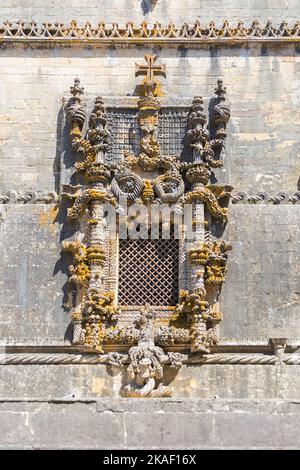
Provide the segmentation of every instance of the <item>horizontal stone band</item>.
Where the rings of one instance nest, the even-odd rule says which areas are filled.
[[[270,195],[266,193],[260,193],[253,195],[248,195],[247,193],[243,192],[234,193],[231,198],[231,202],[234,204],[241,203],[247,203],[252,204],[261,203],[278,204],[282,204],[289,203],[296,204],[300,202],[300,193],[299,191],[291,195],[283,192],[274,195]]]
[[[0,365],[56,365],[87,364],[91,365],[104,364],[111,364],[111,359],[110,354],[99,355],[95,354],[38,354],[30,353],[24,354],[21,353],[17,354],[0,354]],[[253,354],[225,354],[191,355],[182,355],[183,363],[190,364],[218,364],[249,365],[254,364],[270,365],[277,364],[281,362],[287,365],[300,365],[300,354],[284,354],[281,360],[275,355]],[[122,364],[126,364],[127,360],[127,354],[122,355]],[[169,360],[166,357],[165,364]]]
[[[293,25],[283,22],[278,26],[273,26],[270,21],[262,27],[258,21],[253,21],[251,25],[247,27],[241,22],[233,26],[227,20],[219,27],[213,21],[206,25],[202,25],[197,21],[192,24],[185,23],[179,26],[171,22],[166,27],[157,22],[153,24],[148,24],[144,22],[140,25],[135,25],[130,21],[124,26],[120,26],[116,23],[108,24],[100,22],[95,27],[88,23],[80,27],[74,19],[68,26],[61,23],[52,23],[46,22],[39,26],[34,20],[29,23],[23,21],[15,22],[5,21],[0,28],[0,43],[5,43],[54,44],[62,45],[81,44],[122,44],[126,45],[133,44],[154,43],[192,46],[204,44],[229,45],[241,44],[250,42],[263,43],[277,42],[281,43],[300,42],[300,20]]]
[[[252,195],[250,195],[245,192],[237,192],[232,194],[231,201],[234,204],[242,203],[255,204],[261,203],[266,204],[284,204],[289,203],[296,204],[300,202],[300,192],[296,192],[293,194],[289,194],[282,192],[274,195],[270,195],[266,193],[259,193]],[[34,191],[16,192],[18,191],[9,191],[5,193],[0,193],[0,204],[16,204],[20,203],[29,204],[44,204],[57,203],[59,195],[54,191],[46,193],[42,192]]]

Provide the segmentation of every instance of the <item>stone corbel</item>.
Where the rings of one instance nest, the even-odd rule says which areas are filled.
[[[120,392],[125,397],[136,397],[140,398],[153,397],[171,397],[173,392],[170,387],[162,384],[163,374],[163,365],[171,362],[171,366],[177,368],[181,367],[183,357],[180,353],[174,354],[165,354],[162,348],[155,344],[154,322],[155,318],[155,311],[148,305],[141,309],[141,314],[139,322],[139,338],[137,346],[130,347],[128,355],[129,357],[129,364],[126,369],[127,379],[127,383]]]
[[[273,349],[273,354],[277,357],[279,362],[282,363],[283,363],[283,359],[284,357],[285,351],[287,344],[287,338],[281,338],[278,337],[274,338],[270,338],[270,340],[269,341]]]

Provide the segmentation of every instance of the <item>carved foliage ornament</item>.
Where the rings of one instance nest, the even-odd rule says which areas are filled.
[[[141,132],[140,148],[137,154],[124,153],[123,162],[118,165],[106,163],[105,155],[109,146],[110,138],[104,102],[100,96],[95,99],[94,107],[88,119],[88,128],[84,136],[83,129],[87,117],[81,103],[82,87],[76,78],[66,112],[70,127],[70,137],[74,151],[82,157],[75,167],[75,171],[83,176],[83,184],[75,186],[66,185],[63,195],[69,199],[68,219],[78,221],[82,238],[63,241],[63,249],[73,254],[74,262],[70,267],[69,282],[76,286],[76,298],[71,310],[74,327],[74,344],[85,351],[103,353],[104,344],[122,344],[131,346],[127,355],[116,353],[110,354],[110,364],[124,367],[125,361],[130,360],[126,368],[127,382],[122,389],[123,396],[137,397],[171,396],[170,388],[162,384],[164,363],[169,362],[174,368],[181,365],[181,353],[165,353],[163,347],[176,345],[185,348],[189,343],[191,352],[207,353],[218,340],[218,325],[223,316],[217,309],[218,296],[226,273],[227,254],[231,247],[225,241],[213,239],[210,229],[213,220],[227,221],[227,210],[224,205],[233,188],[228,185],[209,184],[212,168],[223,166],[227,123],[231,114],[225,99],[227,90],[220,79],[217,84],[215,103],[210,124],[208,124],[201,97],[194,98],[188,118],[188,130],[187,135],[193,154],[193,161],[189,163],[181,161],[179,157],[162,155],[158,139],[158,125],[160,105],[157,95],[158,84],[157,75],[165,76],[165,67],[156,63],[157,56],[145,56],[146,65],[136,64],[136,75],[144,75],[138,106],[138,121]],[[136,203],[148,208],[152,203],[182,206],[186,203],[191,204],[195,226],[192,243],[182,242],[179,246],[186,258],[189,276],[187,289],[181,290],[177,306],[168,309],[173,313],[162,323],[158,308],[148,305],[137,309],[140,313],[138,322],[124,322],[117,298],[116,268],[117,264],[117,242],[108,231],[103,205],[108,203],[117,208],[123,199],[129,205]]]

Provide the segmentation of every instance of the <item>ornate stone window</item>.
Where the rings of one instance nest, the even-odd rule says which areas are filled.
[[[102,354],[106,348],[127,348],[129,354],[109,353],[112,365],[127,363],[128,382],[121,391],[126,396],[170,396],[171,390],[161,384],[164,362],[176,367],[181,363],[181,351],[189,347],[191,352],[206,353],[219,341],[219,324],[223,316],[218,310],[218,296],[225,277],[227,254],[231,247],[228,243],[213,236],[214,223],[224,224],[227,219],[226,200],[233,188],[228,185],[209,184],[213,169],[223,165],[227,123],[231,114],[225,100],[226,89],[219,79],[208,123],[201,96],[195,97],[189,110],[184,107],[162,109],[158,97],[160,86],[157,80],[158,75],[165,75],[165,66],[156,64],[156,56],[145,56],[146,65],[136,65],[136,75],[145,75],[135,109],[111,108],[107,112],[102,97],[97,97],[89,117],[87,132],[83,132],[86,115],[81,103],[82,88],[76,78],[66,109],[73,150],[83,157],[75,166],[77,174],[82,174],[81,185],[65,187],[64,195],[73,202],[68,210],[68,219],[77,221],[79,230],[73,239],[62,242],[64,249],[73,253],[74,263],[70,268],[70,283],[76,286],[75,300],[71,312],[74,329],[73,344],[83,351]],[[145,214],[151,213],[150,221],[158,221],[158,236],[150,236],[143,223],[129,212],[134,208]],[[173,210],[173,231],[170,238],[162,236],[165,220],[152,215],[153,207],[162,211]],[[134,221],[141,224],[140,237],[119,236],[123,220],[127,232]],[[181,222],[180,228],[176,233],[175,214],[184,214],[187,206],[191,209],[191,224],[188,231],[186,221]],[[115,213],[115,231],[111,230],[112,220],[105,215],[107,204]],[[165,352],[162,347],[172,347],[174,352]]]

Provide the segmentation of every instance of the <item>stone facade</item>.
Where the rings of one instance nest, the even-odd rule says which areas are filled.
[[[89,21],[95,29],[100,20],[124,28],[127,22],[168,25],[171,21],[179,28],[185,23],[207,25],[213,20],[224,36],[187,41],[165,36],[126,45],[126,41],[77,39],[42,40],[19,32],[13,39],[1,29],[0,132],[0,244],[2,253],[0,307],[1,420],[6,431],[0,446],[7,448],[178,448],[178,441],[181,448],[297,448],[300,355],[299,305],[300,291],[299,253],[300,191],[299,91],[300,34],[294,25],[300,18],[299,3],[293,0],[249,1],[246,7],[236,0],[221,2],[160,0],[156,2],[132,0],[93,2],[36,2],[6,1],[0,8],[0,21],[35,21],[40,29],[43,22],[71,24],[76,21],[75,31]],[[78,349],[74,344],[69,309],[68,267],[71,258],[61,253],[62,241],[71,238],[73,229],[61,209],[63,186],[72,182],[75,158],[70,145],[66,108],[74,78],[78,77],[86,90],[81,103],[88,114],[92,111],[95,97],[101,95],[106,107],[137,108],[139,78],[135,78],[135,63],[142,64],[146,55],[157,55],[166,68],[166,78],[161,80],[160,101],[162,107],[189,109],[195,96],[203,95],[203,109],[210,109],[217,81],[221,77],[226,87],[231,116],[227,126],[226,155],[223,168],[213,169],[217,183],[234,186],[228,208],[228,221],[224,231],[215,235],[231,242],[233,248],[228,257],[226,278],[218,300],[224,318],[220,324],[220,340],[209,353],[190,354],[187,350],[180,350],[183,365],[178,369],[165,365],[163,382],[173,387],[173,398],[150,399],[119,398],[126,371],[111,364],[108,355],[112,353],[126,354],[126,347],[106,346],[103,356]],[[242,20],[247,30],[246,38],[234,32],[234,39],[224,33],[223,20],[228,20],[232,29]],[[69,418],[65,434],[58,439],[55,430],[66,413]],[[71,430],[74,421],[86,430],[85,444]],[[104,441],[94,437],[103,425],[110,430]],[[185,430],[176,422],[193,428],[193,440],[187,440]],[[153,438],[146,433],[148,419],[157,428]],[[252,23],[259,18],[261,32],[253,33]],[[159,434],[165,436],[163,442],[154,441]],[[167,348],[167,353],[178,352],[176,348]],[[137,412],[140,424],[134,429]],[[271,17],[273,26],[266,26]]]

